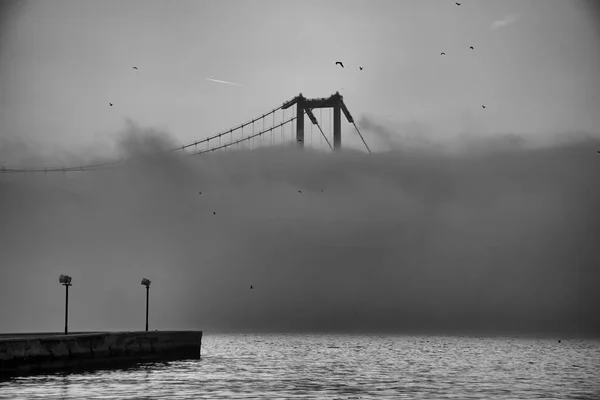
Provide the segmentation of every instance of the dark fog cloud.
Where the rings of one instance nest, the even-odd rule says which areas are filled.
[[[578,334],[600,333],[599,253],[600,221],[600,142],[580,134],[555,145],[534,146],[518,136],[484,139],[464,138],[450,152],[442,145],[431,146],[413,141],[406,147],[382,126],[363,120],[364,135],[372,141],[375,130],[394,144],[392,151],[370,154],[349,151],[333,154],[275,148],[187,157],[159,152],[175,146],[166,135],[131,125],[118,143],[120,155],[134,157],[125,167],[83,173],[0,176],[0,304],[0,331],[62,330],[64,292],[57,279],[61,273],[72,275],[70,329],[143,329],[145,292],[139,281],[145,276],[152,280],[150,328],[265,331],[315,331],[550,332]]]

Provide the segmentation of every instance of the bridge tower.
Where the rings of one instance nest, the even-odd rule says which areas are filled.
[[[333,128],[334,150],[341,150],[341,113],[343,112],[346,118],[349,123],[354,123],[354,120],[347,108],[343,100],[343,96],[337,92],[328,98],[323,98],[307,99],[301,93],[293,99],[285,103],[282,108],[284,110],[295,105],[297,106],[296,121],[297,142],[300,148],[304,147],[304,113],[306,113],[313,124],[319,125],[312,111],[313,109],[322,108],[333,108]]]

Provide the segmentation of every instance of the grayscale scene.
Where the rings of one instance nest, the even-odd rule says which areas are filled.
[[[588,399],[600,400],[600,0],[0,0],[0,399]]]

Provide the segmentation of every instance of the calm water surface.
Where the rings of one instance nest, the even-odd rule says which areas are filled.
[[[76,374],[59,374],[15,379],[0,383],[0,399],[317,399],[600,399],[600,341],[568,340],[563,341],[508,338],[423,337],[376,335],[204,335],[201,360],[178,362],[144,364],[132,369]]]

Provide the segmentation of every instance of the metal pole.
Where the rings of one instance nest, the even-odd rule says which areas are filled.
[[[301,93],[296,103],[297,108],[296,115],[296,133],[297,145],[302,148],[304,147],[304,103],[303,98]]]
[[[146,306],[146,321],[145,330],[148,331],[148,324],[149,306],[149,286],[147,286]]]
[[[68,333],[68,289],[69,285],[67,284],[65,284],[66,290],[66,297],[65,316],[65,335],[69,334]]]
[[[333,128],[334,150],[341,150],[341,106],[339,97],[338,95],[334,102],[333,111],[334,115]]]

